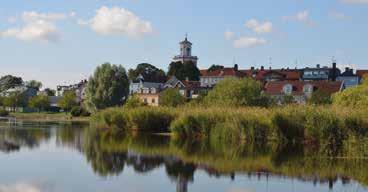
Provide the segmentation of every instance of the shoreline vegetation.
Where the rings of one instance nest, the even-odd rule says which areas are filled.
[[[315,145],[330,151],[332,156],[343,145],[345,141],[353,139],[368,139],[368,110],[363,108],[349,108],[326,105],[327,106],[306,106],[290,105],[286,106],[269,108],[247,107],[234,108],[228,107],[180,107],[176,108],[168,107],[164,107],[110,108],[94,114],[91,118],[91,124],[96,127],[108,130],[116,131],[116,130],[158,133],[170,133],[175,137],[182,139],[201,139],[217,140],[225,142],[238,143],[252,143],[274,141],[282,143],[299,143]]]

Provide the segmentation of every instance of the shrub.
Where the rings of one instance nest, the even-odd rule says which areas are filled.
[[[0,117],[5,117],[9,115],[9,112],[3,109],[0,109]]]
[[[124,107],[129,108],[135,108],[144,106],[147,105],[143,102],[141,100],[138,96],[134,95],[132,96],[130,96],[127,100],[124,105]]]
[[[160,105],[170,107],[176,107],[185,103],[186,99],[181,95],[178,89],[170,88],[167,89],[161,93],[160,101]]]
[[[89,112],[82,107],[78,106],[76,106],[72,108],[70,113],[72,113],[70,114],[74,117],[79,117],[81,116],[86,117],[92,115]]]

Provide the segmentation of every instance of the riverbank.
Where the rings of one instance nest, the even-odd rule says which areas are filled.
[[[62,121],[85,122],[89,122],[91,118],[87,117],[73,117],[69,114],[61,113],[47,113],[43,112],[41,113],[11,113],[10,116],[14,117],[18,120],[27,121],[48,122],[53,121]]]
[[[92,124],[98,127],[112,129],[129,130],[155,132],[167,132],[181,138],[207,138],[229,142],[253,142],[273,140],[292,143],[299,142],[319,144],[327,147],[332,146],[337,148],[342,145],[344,140],[355,138],[368,138],[368,109],[357,109],[329,106],[302,106],[292,105],[283,107],[265,108],[245,107],[241,108],[219,107],[183,107],[177,108],[159,107],[155,108],[149,107],[141,107],[132,109],[124,108],[110,108],[95,114],[91,119]]]

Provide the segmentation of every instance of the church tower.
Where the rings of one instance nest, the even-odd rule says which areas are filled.
[[[178,55],[173,58],[173,62],[179,62],[185,63],[190,61],[197,65],[198,57],[194,56],[192,56],[192,43],[189,41],[188,40],[187,35],[184,40],[185,41],[180,42],[180,55]]]

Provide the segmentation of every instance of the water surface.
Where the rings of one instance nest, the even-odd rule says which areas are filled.
[[[101,132],[91,128],[86,124],[76,123],[44,123],[24,122],[11,125],[5,122],[0,124],[0,192],[78,192],[85,191],[94,192],[109,191],[113,192],[122,191],[136,192],[151,191],[179,191],[200,192],[204,191],[223,192],[310,191],[368,191],[368,173],[367,154],[360,145],[355,145],[350,149],[343,149],[336,152],[340,158],[349,153],[355,159],[331,158],[325,154],[326,149],[318,149],[301,146],[280,146],[269,144],[222,144],[211,141],[200,142],[196,141],[173,140],[168,137],[148,134],[133,134]]]

